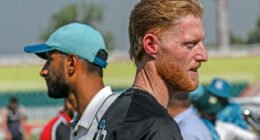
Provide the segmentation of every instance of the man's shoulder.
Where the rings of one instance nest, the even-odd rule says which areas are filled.
[[[159,103],[151,94],[146,91],[138,89],[134,89],[132,88],[121,95],[126,96],[131,96],[131,101],[129,105],[128,116],[132,116],[133,115],[142,117],[140,116],[142,116],[146,118],[162,118],[167,117],[168,119],[170,118],[168,114],[166,109],[160,104]]]
[[[129,89],[122,93],[118,99],[119,101],[122,98],[131,98],[131,105],[135,104],[140,106],[147,105],[151,105],[147,108],[151,108],[156,107],[155,109],[162,109],[162,107],[165,111],[166,109],[162,106],[161,106],[157,100],[148,92],[144,90],[132,88]]]
[[[167,139],[172,139],[181,138],[180,130],[176,123],[168,114],[166,109],[159,104],[155,98],[145,91],[137,89],[133,89],[131,88],[120,95],[116,100],[111,106],[108,111],[105,115],[105,119],[107,124],[106,128],[108,131],[108,135],[117,135],[119,139],[123,139],[125,137],[130,137],[134,139],[143,139],[140,137],[154,139],[161,137]]]
[[[146,120],[151,120],[149,121],[156,120],[161,120],[169,122],[173,121],[171,117],[169,115],[166,109],[161,105],[158,102],[152,95],[147,92],[143,90],[131,88],[130,89],[121,94],[119,98],[116,99],[115,104],[111,106],[111,109],[115,108],[119,108],[126,111],[118,112],[120,113],[125,112],[125,119],[136,119],[137,121]],[[164,122],[158,121],[162,123]],[[119,106],[121,107],[116,107]]]

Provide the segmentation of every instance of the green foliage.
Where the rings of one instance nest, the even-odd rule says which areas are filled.
[[[110,51],[114,50],[115,48],[114,36],[112,32],[101,32],[104,37],[104,40],[106,44],[107,49]]]
[[[100,5],[97,5],[93,3],[91,4],[82,4],[79,6],[75,4],[68,5],[52,15],[51,19],[51,23],[48,28],[44,31],[43,30],[41,36],[40,34],[40,39],[44,41],[47,40],[50,35],[58,28],[69,23],[74,22],[79,22],[85,24],[92,25],[90,26],[96,27],[103,19],[104,8]],[[114,48],[114,36],[111,32],[98,30],[103,34],[105,42],[108,50],[113,50]]]
[[[260,16],[258,16],[257,24],[257,28],[260,28]]]
[[[82,7],[82,13],[85,14],[81,16],[83,16],[81,20],[80,21],[84,23],[88,23],[90,25],[95,26],[96,23],[102,22],[103,16],[103,11],[104,13],[102,6],[99,6],[92,3],[93,4],[86,5],[88,4],[84,4],[80,7]]]
[[[237,36],[231,32],[230,35],[230,42],[232,45],[236,45],[245,44],[245,42],[242,38]]]
[[[47,40],[51,33],[52,33],[58,28],[71,22],[75,22],[77,21],[78,13],[78,8],[76,4],[72,4],[63,8],[59,11],[56,13],[52,15],[51,19],[51,23],[47,30],[46,30],[40,35],[40,39],[44,41]]]
[[[257,24],[257,26],[255,30],[249,33],[248,41],[246,41],[250,44],[256,43],[260,43],[260,17],[259,15],[257,22],[256,26]]]
[[[254,31],[250,32],[249,37],[247,42],[250,44],[256,43],[260,43],[260,28],[258,29],[257,29]]]
[[[56,29],[57,28],[64,25],[74,21],[77,21],[77,19],[76,19],[78,15],[77,5],[73,4],[71,5],[69,5],[62,9],[61,10],[61,11],[57,13],[52,16],[53,21],[53,25]]]

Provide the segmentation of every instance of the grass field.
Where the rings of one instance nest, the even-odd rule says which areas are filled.
[[[210,58],[209,61],[203,64],[200,70],[200,80],[203,82],[209,82],[212,78],[217,77],[221,77],[227,79],[231,81],[246,81],[252,83],[254,83],[260,80],[260,56],[256,57],[252,57],[228,58]]]
[[[260,56],[258,57],[253,57],[231,58],[210,58],[208,62],[203,64],[200,70],[200,80],[203,82],[209,82],[212,78],[217,77],[221,77],[233,81],[247,81],[253,83],[260,80]],[[5,67],[0,67],[0,91],[18,90],[37,89],[46,89],[45,82],[39,75],[40,69],[41,71],[41,66],[24,65],[26,66],[21,66],[13,67],[15,66]],[[110,63],[104,72],[104,79],[106,84],[115,87],[129,87],[133,81],[135,73],[135,67],[133,63],[129,61],[129,62]]]

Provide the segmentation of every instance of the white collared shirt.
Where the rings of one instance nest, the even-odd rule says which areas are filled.
[[[105,100],[113,94],[111,88],[112,87],[106,86],[97,93],[93,98],[85,109],[73,132],[73,134],[74,140],[89,140],[93,139],[94,135],[97,130],[98,123],[103,115],[103,114],[111,103],[110,103],[106,105]],[[106,106],[102,108],[101,109],[102,106]]]

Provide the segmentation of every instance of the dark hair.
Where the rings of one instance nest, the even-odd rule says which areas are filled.
[[[93,73],[95,73],[102,78],[103,76],[103,69],[99,66],[95,64],[91,63],[86,60],[84,60],[86,64],[86,70],[88,70],[88,72]]]
[[[9,102],[12,103],[18,103],[18,99],[14,96],[12,96],[9,98]]]
[[[102,67],[101,67],[98,65],[91,63],[87,61],[84,62],[87,62],[87,70],[92,73],[97,73],[99,77],[100,76],[102,79],[103,75],[103,71]],[[108,53],[103,49],[101,49],[97,52],[96,57],[98,57],[98,58],[103,60],[106,61],[108,57]]]
[[[83,60],[85,62],[86,66],[86,70],[88,70],[88,72],[93,73],[98,73],[96,74],[102,78],[103,76],[103,69],[99,66],[95,64],[91,63],[88,61],[84,59],[80,59]],[[98,57],[104,60],[105,62],[106,60],[108,55],[107,54],[104,50],[99,50],[96,56],[97,57]],[[59,51],[62,56],[68,56],[68,54],[64,53]]]

